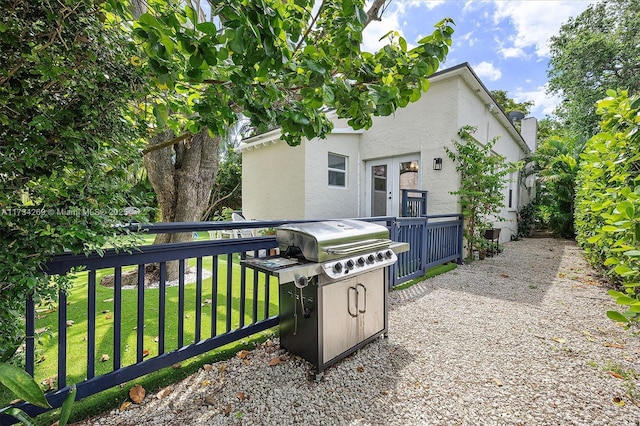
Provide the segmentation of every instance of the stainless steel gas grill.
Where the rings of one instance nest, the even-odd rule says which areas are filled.
[[[276,228],[276,238],[279,245],[280,257],[248,260],[247,265],[264,270],[279,278],[280,340],[282,346],[312,363],[316,369],[316,379],[320,378],[326,368],[388,331],[388,279],[387,268],[397,261],[396,254],[408,250],[408,244],[391,242],[387,227],[358,220],[336,220],[284,225]]]

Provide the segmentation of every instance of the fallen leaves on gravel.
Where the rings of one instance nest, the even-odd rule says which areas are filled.
[[[562,338],[557,337],[553,337],[552,339],[557,342],[561,344],[567,343],[566,342],[566,340]]]
[[[604,345],[606,347],[610,347],[620,349],[624,349],[625,347],[626,346],[614,343],[605,342]]]
[[[497,378],[495,378],[493,379],[496,385],[500,387],[504,385],[503,384],[501,380]]]
[[[242,350],[238,352],[237,355],[240,359],[244,359],[249,355],[249,351],[245,350]]]
[[[237,398],[242,401],[246,399],[246,396],[244,392],[237,392],[236,395]]]
[[[172,392],[172,386],[168,386],[166,387],[157,393],[156,398],[159,399],[165,398],[167,396]]]
[[[608,371],[609,374],[614,377],[619,379],[623,379],[623,376],[618,373],[617,373],[613,371]]]
[[[126,410],[132,403],[129,401],[125,401],[120,405],[119,410],[121,412]]]
[[[279,357],[275,357],[277,358],[273,358],[270,360],[268,365],[271,366],[275,366],[281,363],[281,361]]]
[[[361,373],[365,371],[365,368],[362,366],[358,366],[356,369],[357,371]]]
[[[613,399],[613,403],[619,406],[624,406],[625,404],[624,400],[618,397],[614,397]]]
[[[214,405],[215,403],[215,399],[213,396],[209,395],[205,395],[204,399],[204,403],[207,405]]]
[[[141,385],[137,384],[131,388],[129,392],[129,395],[131,399],[134,403],[139,404],[144,400],[146,393],[145,389],[141,386]]]
[[[204,364],[203,367],[204,370],[206,371],[210,371],[214,368],[213,367],[211,364]]]
[[[229,416],[231,411],[231,404],[227,404],[227,405],[224,410],[223,412],[225,416]]]

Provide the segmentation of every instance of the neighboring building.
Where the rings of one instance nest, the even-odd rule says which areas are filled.
[[[481,143],[500,137],[492,150],[509,162],[523,160],[535,149],[537,126],[536,118],[524,118],[520,134],[467,63],[437,73],[430,77],[431,86],[419,101],[397,111],[392,117],[374,117],[374,125],[367,131],[355,131],[346,125],[346,121],[334,117],[334,131],[324,139],[305,140],[300,146],[291,147],[279,139],[280,129],[247,139],[241,145],[242,159],[243,215],[248,219],[274,220],[279,219],[318,219],[400,215],[400,188],[428,190],[428,215],[460,212],[458,197],[450,194],[459,187],[460,177],[453,162],[446,155],[445,146],[451,148],[460,128],[466,125],[477,126],[476,139]],[[517,210],[534,198],[533,178],[521,179],[518,173],[514,173],[504,191],[505,207],[500,215],[506,220],[495,224],[502,229],[501,241],[507,241],[517,231]],[[434,164],[441,161],[441,170],[436,170]]]

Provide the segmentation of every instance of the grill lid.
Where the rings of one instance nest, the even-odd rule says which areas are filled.
[[[340,220],[323,221],[282,225],[276,229],[276,237],[281,253],[298,251],[307,261],[322,262],[369,251],[380,250],[388,247],[392,242],[389,238],[389,232],[387,228],[381,225],[357,220],[346,219]]]

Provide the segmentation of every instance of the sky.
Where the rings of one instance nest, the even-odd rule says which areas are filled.
[[[365,29],[363,50],[374,51],[384,44],[378,40],[391,30],[397,30],[406,40],[409,46],[415,46],[420,38],[433,32],[435,24],[444,18],[452,18],[455,23],[452,47],[445,62],[439,70],[467,62],[489,90],[505,90],[509,96],[519,102],[535,101],[531,114],[539,119],[551,114],[559,99],[546,93],[549,47],[548,42],[551,36],[558,34],[561,25],[585,10],[594,1],[574,0],[557,1],[553,0],[392,0],[383,15],[381,22],[373,22]]]

